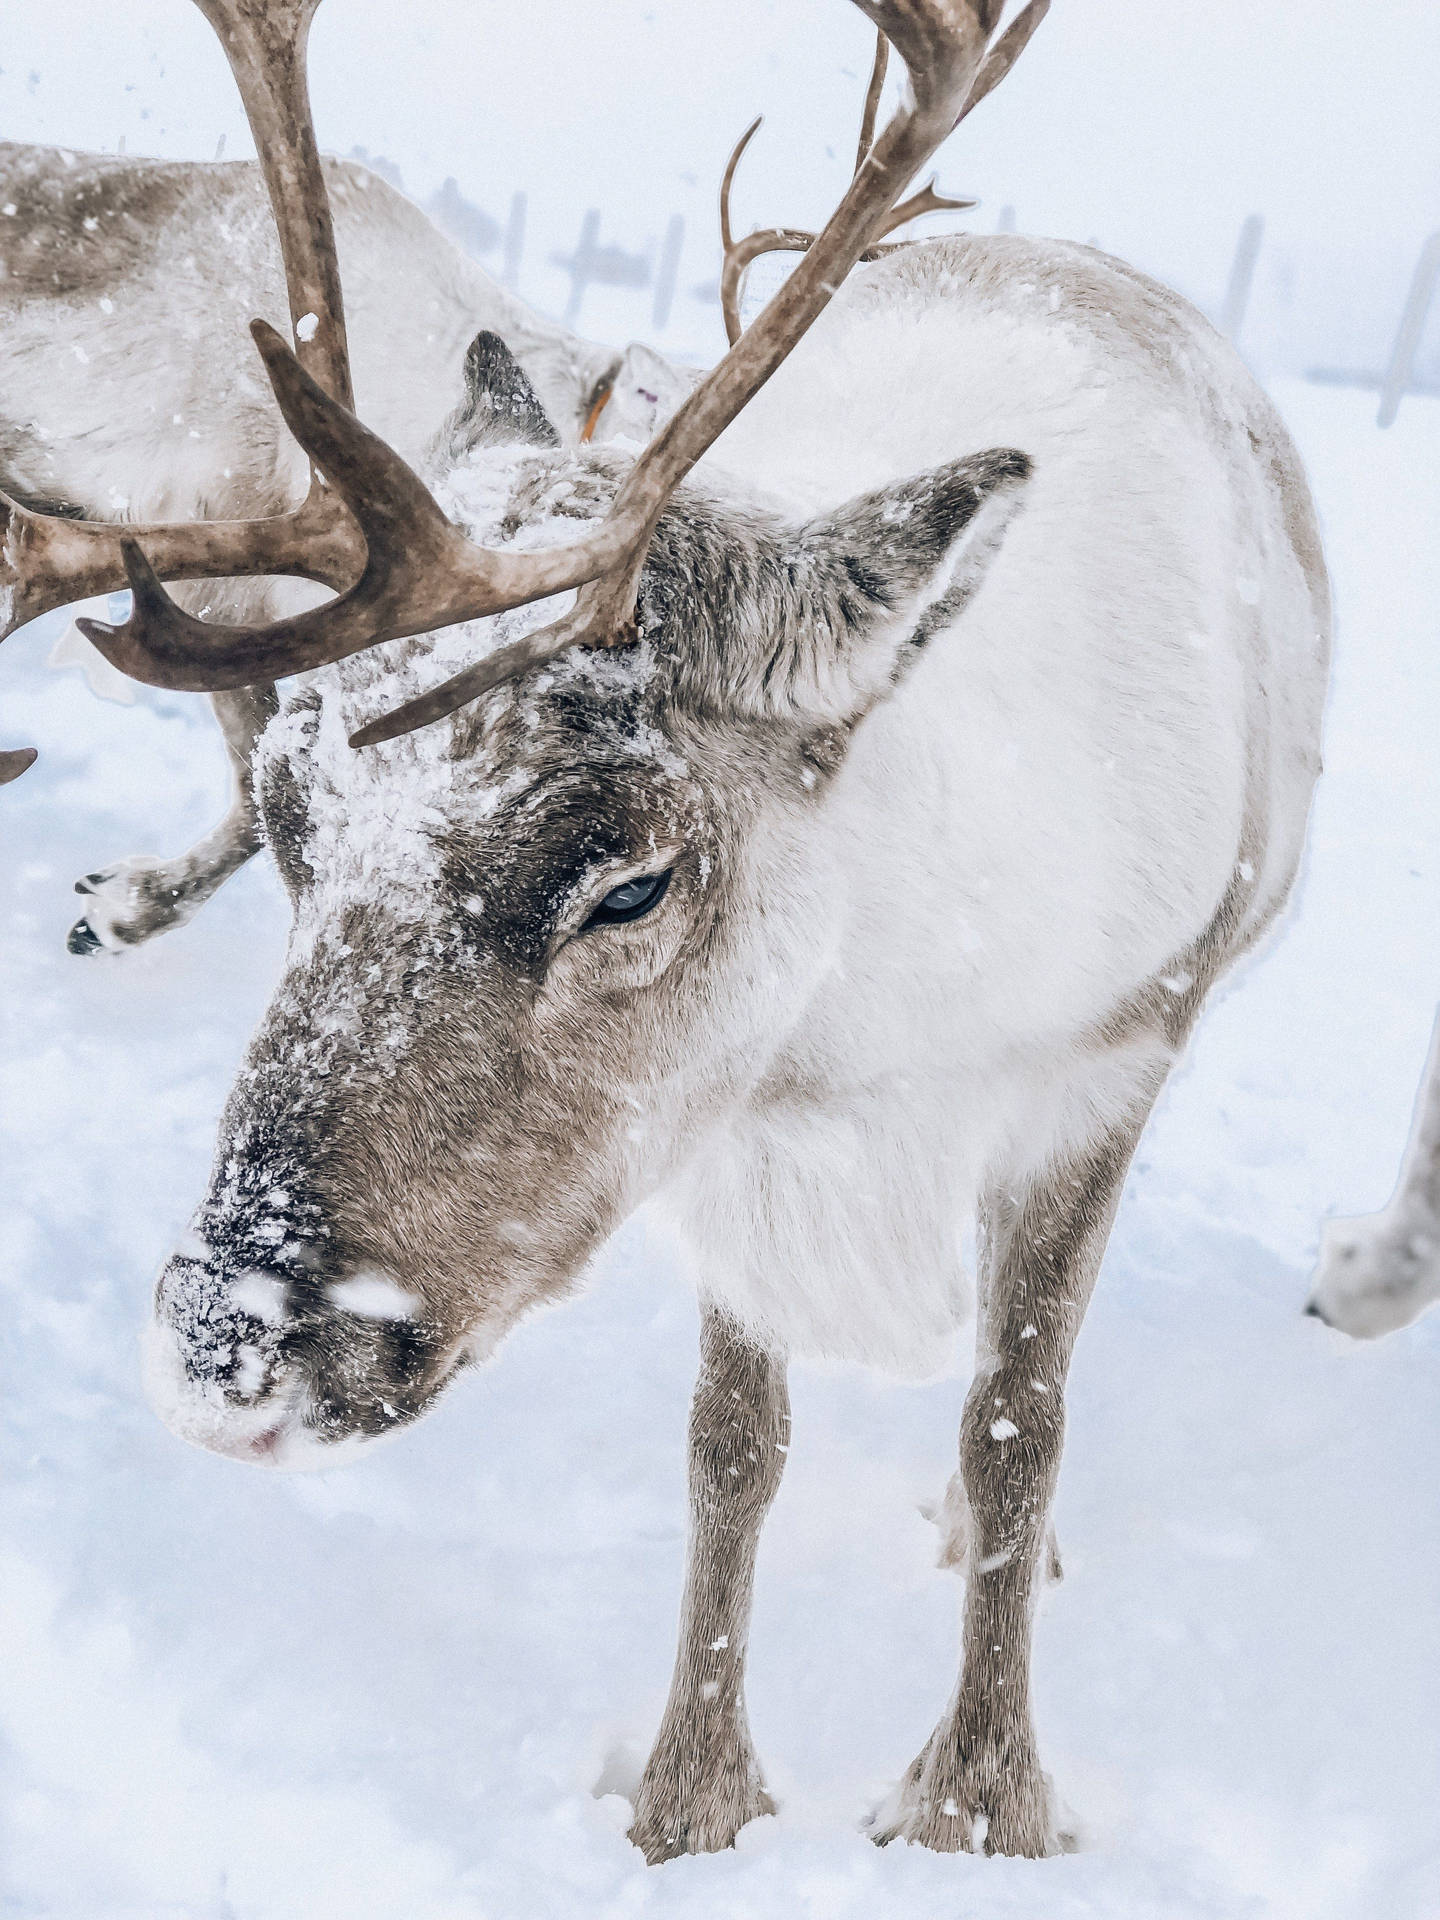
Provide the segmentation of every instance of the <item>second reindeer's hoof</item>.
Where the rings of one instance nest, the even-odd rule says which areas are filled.
[[[103,950],[103,943],[92,927],[87,919],[83,918],[70,928],[66,938],[66,950],[73,955],[86,956]]]
[[[1384,1214],[1331,1220],[1323,1229],[1321,1255],[1313,1292],[1304,1312],[1333,1328],[1358,1339],[1377,1338],[1409,1324],[1440,1297],[1440,1242],[1404,1219]]]
[[[66,942],[68,952],[85,957],[102,950],[118,953],[146,941],[154,935],[185,922],[193,911],[169,864],[148,856],[132,856],[75,881],[75,891],[87,899],[85,915],[70,929]]]

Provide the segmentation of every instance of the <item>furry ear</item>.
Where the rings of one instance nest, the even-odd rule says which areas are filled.
[[[958,616],[980,588],[1018,510],[1032,474],[1030,458],[1015,449],[991,449],[860,497],[807,525],[800,539],[814,562],[818,607],[832,644],[812,648],[791,670],[792,697],[802,706],[813,702],[833,721],[855,720],[895,686],[909,661]]]
[[[896,685],[908,661],[958,615],[979,589],[1029,485],[1033,465],[1023,452],[1001,448],[975,454],[858,498],[798,528],[786,526],[762,506],[687,485],[661,518],[647,554],[637,613],[640,630],[671,657],[678,687],[700,706],[721,714],[831,728],[851,726]]]
[[[639,608],[641,630],[661,638],[690,697],[718,712],[834,728],[851,726],[895,686],[908,663],[977,593],[1020,505],[1032,471],[1029,457],[1013,449],[991,449],[865,495],[798,528],[787,528],[762,508],[689,489],[658,525],[647,557]]]
[[[492,331],[479,331],[467,350],[464,363],[465,399],[446,423],[442,439],[449,454],[458,458],[479,445],[527,444],[546,448],[560,445],[559,436],[545,412],[528,377],[503,339]]]

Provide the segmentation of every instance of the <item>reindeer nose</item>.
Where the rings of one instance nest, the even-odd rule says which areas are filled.
[[[157,1286],[153,1319],[144,1339],[143,1368],[146,1393],[159,1416],[171,1430],[191,1444],[236,1458],[264,1460],[272,1456],[302,1394],[301,1383],[284,1355],[281,1338],[286,1318],[287,1283],[279,1276],[247,1268],[235,1276],[219,1270],[203,1242],[190,1241],[166,1263]]]
[[[279,1433],[288,1423],[298,1393],[296,1385],[283,1373],[277,1377],[261,1364],[251,1396],[243,1392],[244,1355],[240,1360],[241,1390],[228,1389],[217,1372],[196,1365],[195,1347],[167,1317],[157,1311],[142,1340],[142,1368],[145,1391],[155,1412],[172,1432],[194,1446],[235,1457],[261,1459],[274,1450]]]

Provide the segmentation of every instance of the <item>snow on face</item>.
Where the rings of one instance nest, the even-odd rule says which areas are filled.
[[[570,1008],[553,976],[591,982],[606,953],[633,957],[635,944],[599,943],[565,967],[551,967],[557,926],[616,876],[685,857],[700,792],[667,732],[657,654],[651,645],[565,656],[438,725],[361,752],[348,745],[354,728],[559,612],[554,602],[373,650],[309,677],[267,731],[256,758],[268,838],[293,899],[294,923],[285,972],[230,1097],[209,1196],[198,1213],[192,1255],[173,1259],[160,1286],[162,1412],[181,1432],[224,1450],[275,1451],[275,1431],[255,1425],[267,1408],[327,1444],[394,1431],[425,1408],[460,1366],[488,1352],[529,1303],[569,1283],[618,1202],[637,1130],[628,1096],[620,1124],[608,1111],[622,1096],[595,1087],[594,1007],[582,997]],[[479,449],[438,486],[444,507],[489,544],[537,545],[570,539],[614,490],[615,461]],[[537,1037],[534,1002],[549,990],[551,1024]],[[498,1230],[520,1217],[530,1238]],[[667,925],[681,925],[678,883]]]
[[[343,1310],[364,1318],[385,1321],[406,1321],[412,1319],[421,1303],[418,1295],[403,1288],[383,1274],[368,1269],[344,1281],[331,1283],[325,1290],[328,1299]]]
[[[586,746],[680,777],[684,768],[646,712],[645,695],[657,663],[649,645],[592,653],[579,651],[437,724],[358,752],[348,744],[354,728],[447,679],[463,667],[559,618],[575,598],[569,591],[512,611],[369,650],[316,674],[268,729],[256,753],[260,784],[290,781],[304,799],[304,860],[310,876],[297,901],[296,954],[305,953],[319,928],[355,906],[376,906],[393,920],[439,924],[465,905],[444,899],[446,842],[477,831],[529,791],[554,763],[557,744],[546,714],[569,695],[585,705]],[[482,544],[532,551],[572,542],[608,504],[618,472],[615,461],[596,454],[589,461],[509,447],[476,449],[430,482],[443,510]]]

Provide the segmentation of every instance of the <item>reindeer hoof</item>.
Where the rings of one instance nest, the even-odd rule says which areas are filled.
[[[86,956],[102,948],[116,953],[140,944],[158,933],[185,923],[193,912],[200,896],[189,896],[179,884],[175,866],[149,856],[132,856],[75,881],[75,891],[88,899],[85,916],[71,930],[66,942],[69,953]]]
[[[103,943],[87,920],[83,918],[70,928],[66,938],[66,948],[69,953],[78,956],[87,956],[103,950]]]
[[[681,1765],[681,1755],[671,1751],[653,1757],[646,1769],[635,1802],[635,1818],[628,1835],[652,1866],[686,1854],[722,1851],[733,1846],[740,1829],[756,1818],[775,1814],[775,1804],[761,1781],[757,1762],[747,1747],[738,1747],[733,1753],[702,1756],[707,1763],[698,1768]]]
[[[1323,1229],[1320,1261],[1306,1314],[1355,1339],[1375,1339],[1409,1324],[1440,1297],[1440,1245],[1426,1226],[1414,1226],[1402,1215],[1399,1219],[1383,1214],[1331,1220]]]
[[[937,1735],[912,1765],[898,1787],[864,1826],[869,1838],[881,1848],[898,1839],[936,1851],[1041,1858],[1078,1850],[1076,1837],[1056,1823],[1052,1785],[1033,1757],[965,1756]]]

